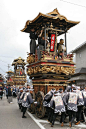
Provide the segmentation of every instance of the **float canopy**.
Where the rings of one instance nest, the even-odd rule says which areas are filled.
[[[25,25],[25,26],[21,31],[23,32],[30,33],[30,31],[33,27],[35,30],[35,31],[39,31],[43,28],[41,27],[47,27],[45,28],[50,27],[51,23],[52,24],[54,29],[63,30],[62,32],[60,31],[59,30],[58,35],[60,35],[64,33],[64,32],[68,30],[72,27],[78,24],[80,22],[72,21],[68,20],[65,16],[61,15],[60,14],[57,9],[55,9],[51,12],[46,14],[39,13],[37,17],[31,21],[32,20],[28,20]]]

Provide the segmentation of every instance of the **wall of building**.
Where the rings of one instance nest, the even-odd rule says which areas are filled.
[[[77,69],[82,67],[86,67],[86,46],[83,47],[76,52],[76,67]]]
[[[86,86],[86,80],[79,80],[77,81],[76,82],[76,86],[80,86],[83,90]]]

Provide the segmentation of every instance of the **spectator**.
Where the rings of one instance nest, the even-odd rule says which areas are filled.
[[[12,103],[12,93],[10,85],[8,87],[8,102],[11,103]]]

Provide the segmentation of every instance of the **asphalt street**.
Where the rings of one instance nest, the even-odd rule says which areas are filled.
[[[46,117],[42,119],[37,118],[35,115],[36,114],[31,114],[31,113],[27,111],[26,116],[28,117],[26,118],[22,118],[22,113],[19,109],[18,107],[17,100],[16,98],[13,98],[13,103],[9,104],[7,101],[6,97],[3,97],[2,101],[1,99],[0,102],[0,129],[70,129],[70,128],[69,126],[68,128],[68,123],[66,123],[65,122],[64,127],[61,127],[58,119],[57,122],[56,120],[54,127],[51,127],[51,126],[47,120],[47,117]],[[71,129],[86,129],[86,125],[83,123],[81,123],[77,126],[76,127],[73,123],[73,127],[71,127]]]
[[[13,103],[11,104],[8,103],[6,97],[5,97],[1,100],[0,101],[0,129],[40,129],[38,125],[32,120],[30,116],[26,113],[27,118],[22,118],[22,112],[19,110],[16,98],[13,98]]]

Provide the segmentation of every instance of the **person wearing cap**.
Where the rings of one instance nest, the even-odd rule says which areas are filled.
[[[21,113],[22,111],[22,102],[25,95],[25,89],[24,91],[22,87],[20,91],[22,92],[19,98],[19,101],[18,101],[21,106]]]
[[[68,113],[69,117],[69,127],[72,127],[72,122],[73,124],[75,117],[76,119],[76,113],[78,109],[77,106],[78,99],[78,95],[76,94],[75,89],[72,88],[72,92],[70,92],[68,93],[66,98],[67,106]],[[70,91],[70,88],[67,90]]]
[[[77,90],[78,100],[78,110],[76,114],[76,121],[75,125],[76,125],[80,124],[81,116],[81,114],[83,107],[84,104],[82,92],[81,93],[80,88],[81,87],[77,86]]]
[[[51,107],[54,111],[52,119],[52,122],[51,127],[55,126],[54,125],[54,123],[58,114],[60,113],[62,115],[61,118],[61,124],[62,128],[64,125],[65,111],[66,111],[65,108],[65,104],[63,100],[62,99],[61,93],[58,92],[60,91],[56,91],[55,93],[54,91],[54,96],[52,98],[50,102]]]
[[[33,100],[31,94],[29,93],[29,89],[26,89],[26,92],[24,97],[22,101],[22,106],[23,110],[22,108],[23,113],[22,118],[26,118],[25,114],[27,109],[28,108],[29,108],[31,103],[33,103]]]
[[[51,118],[53,113],[53,110],[50,106],[50,102],[52,98],[54,93],[56,90],[55,88],[52,88],[51,91],[48,92],[44,97],[43,102],[43,106],[46,107],[47,117],[48,115],[48,121],[51,122]]]
[[[38,37],[36,33],[34,28],[33,27],[30,31],[30,40],[31,38],[30,45],[30,52],[31,54],[35,54],[36,46],[36,41],[34,40],[37,40],[37,36]]]
[[[22,106],[21,100],[20,102],[20,97],[23,91],[23,88],[21,88],[21,90],[20,88],[17,96],[17,100],[19,107],[20,110]]]
[[[22,85],[18,85],[20,86],[16,87],[16,94],[17,96],[19,91],[20,93],[20,89],[22,88]]]
[[[62,91],[64,90],[61,88],[57,91],[60,93],[65,106],[65,110],[66,110],[65,114],[61,113],[61,116],[60,123],[62,123],[61,126],[63,125],[62,121],[63,117],[64,114],[64,123],[66,123],[65,120],[68,115],[67,114],[66,105],[67,107],[66,98],[67,93]]]
[[[64,96],[64,93],[62,88],[58,88],[60,89],[58,90],[62,97]]]
[[[12,91],[13,97],[14,97],[18,96],[16,94],[16,87],[14,86]]]
[[[63,89],[61,88],[59,88],[59,92],[62,93],[63,93]]]

